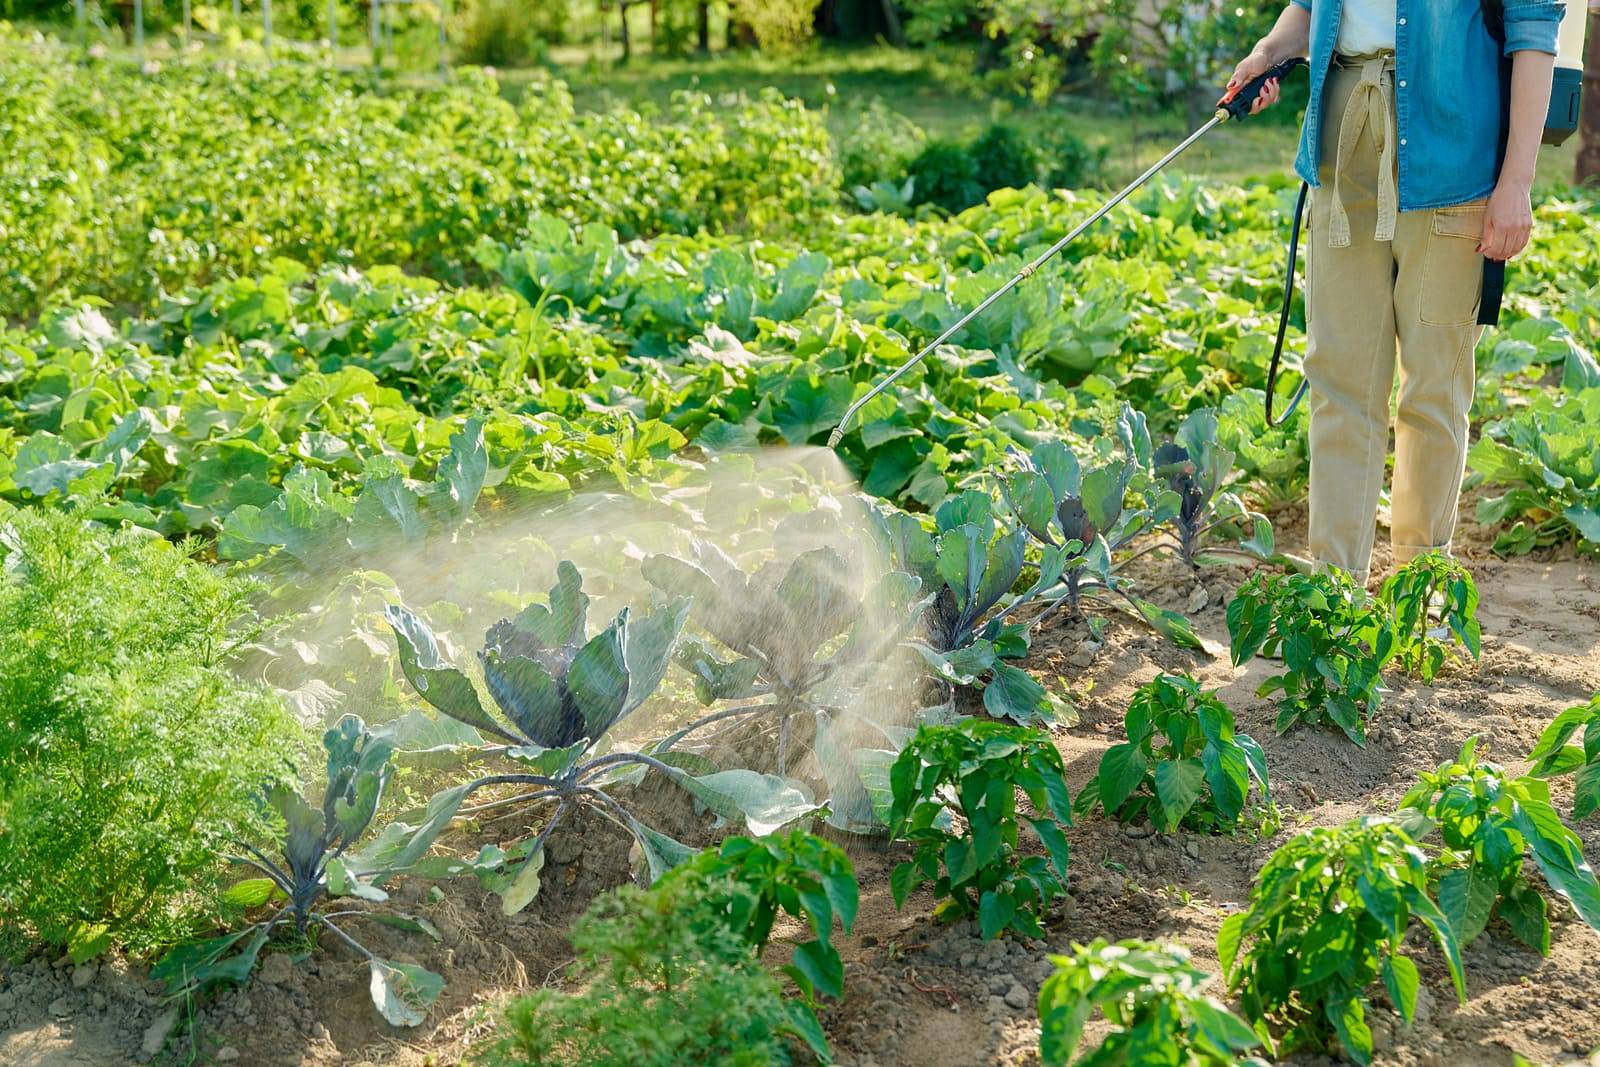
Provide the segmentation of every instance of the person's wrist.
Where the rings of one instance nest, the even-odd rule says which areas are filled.
[[[1497,182],[1497,189],[1503,190],[1509,193],[1515,193],[1523,195],[1530,195],[1533,182],[1533,174],[1524,171],[1512,170],[1503,170]]]

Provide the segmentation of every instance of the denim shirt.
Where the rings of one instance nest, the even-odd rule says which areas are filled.
[[[1398,198],[1400,211],[1448,206],[1487,196],[1496,184],[1501,106],[1498,48],[1482,22],[1481,0],[1397,0],[1394,90],[1398,144]],[[1341,0],[1292,0],[1310,13],[1310,96],[1295,165],[1299,176],[1314,186],[1318,185],[1324,93],[1340,25]],[[1557,0],[1504,0],[1505,56],[1525,49],[1555,54],[1558,31],[1565,5]]]

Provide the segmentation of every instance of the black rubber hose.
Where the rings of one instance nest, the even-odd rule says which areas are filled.
[[[1265,390],[1265,414],[1267,425],[1272,428],[1280,426],[1292,416],[1308,390],[1309,382],[1303,379],[1280,418],[1273,420],[1274,397],[1294,291],[1299,241],[1303,216],[1309,193],[1309,184],[1302,181],[1296,202],[1288,247],[1287,265],[1283,298]]]

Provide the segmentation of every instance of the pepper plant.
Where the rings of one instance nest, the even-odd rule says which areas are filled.
[[[822,1042],[822,1031],[814,1013],[818,993],[838,999],[843,996],[844,965],[832,938],[835,922],[846,936],[851,933],[858,907],[859,891],[851,861],[840,847],[825,839],[799,829],[783,835],[726,838],[718,847],[705,849],[670,873],[666,879],[699,879],[715,885],[729,880],[744,891],[731,897],[724,915],[727,922],[759,955],[769,942],[776,918],[781,912],[808,925],[813,937],[796,945],[791,962],[784,970],[802,993],[802,1030]]]
[[[346,716],[324,734],[327,780],[320,803],[313,803],[285,785],[273,786],[265,798],[285,823],[282,862],[243,842],[246,855],[232,861],[258,870],[261,876],[236,884],[228,894],[235,903],[258,907],[282,902],[276,913],[230,934],[179,945],[152,968],[152,976],[165,983],[169,995],[181,995],[218,982],[244,983],[275,930],[290,923],[302,940],[320,931],[334,935],[367,960],[371,975],[370,992],[377,1009],[388,1022],[398,1026],[417,1026],[443,989],[443,978],[421,966],[382,959],[342,929],[334,920],[364,919],[438,936],[426,921],[401,914],[376,913],[362,909],[314,910],[325,899],[343,895],[383,903],[388,895],[351,875],[345,856],[373,820],[392,772],[393,743],[386,737],[373,734],[357,716]]]
[[[1477,736],[1466,742],[1457,758],[1419,776],[1419,781],[1401,801],[1401,814],[1415,813],[1437,826],[1443,847],[1434,861],[1439,902],[1462,946],[1474,940],[1497,915],[1517,938],[1543,955],[1549,954],[1550,932],[1547,902],[1525,873],[1525,859],[1530,855],[1551,888],[1570,903],[1581,919],[1600,930],[1600,884],[1582,855],[1582,841],[1561,820],[1549,801],[1547,784],[1535,777],[1509,777],[1499,765],[1477,758]]]
[[[1263,1060],[1245,1054],[1264,1046],[1271,1053],[1271,1040],[1256,1033],[1216,998],[1203,991],[1212,978],[1191,965],[1188,951],[1179,945],[1158,946],[1134,939],[1111,943],[1101,938],[1087,945],[1074,944],[1072,956],[1051,955],[1055,969],[1042,985],[1038,999],[1040,1026],[1040,1058],[1045,1067],[1066,1067],[1082,1042],[1084,1026],[1097,1008],[1110,1025],[1110,1033],[1077,1063],[1087,1065],[1147,1063],[1189,1067],[1230,1067],[1237,1064],[1265,1067]]]
[[[1386,608],[1394,624],[1396,658],[1406,670],[1419,676],[1425,682],[1431,682],[1451,657],[1443,638],[1452,634],[1476,661],[1481,653],[1481,629],[1477,618],[1478,592],[1470,572],[1458,562],[1440,553],[1425,553],[1402,566],[1382,584],[1377,599]],[[1435,597],[1441,602],[1435,610]]]
[[[1041,918],[1050,903],[1064,894],[1070,850],[1061,828],[1071,822],[1071,806],[1060,753],[1042,731],[992,721],[969,719],[955,724],[920,727],[890,770],[892,797],[890,835],[913,845],[913,859],[897,864],[890,877],[896,906],[901,908],[912,889],[932,882],[938,918],[977,918],[983,938],[992,939],[1008,929],[1029,936],[1042,936]],[[1020,826],[1024,821],[1043,845],[1048,856],[1024,856],[1019,852]],[[1026,796],[1038,815],[1018,819],[1017,792]],[[961,816],[964,829],[955,830],[951,811]]]
[[[1074,804],[1080,814],[1098,807],[1123,822],[1149,822],[1159,831],[1170,834],[1181,825],[1211,832],[1235,827],[1253,781],[1270,804],[1265,753],[1251,737],[1236,732],[1232,713],[1213,691],[1204,691],[1192,676],[1162,674],[1136,691],[1124,720],[1128,741],[1110,747],[1101,758],[1097,774],[1087,783]]]
[[[1530,756],[1534,763],[1530,773],[1536,778],[1549,778],[1575,771],[1572,818],[1581,820],[1600,808],[1600,694],[1596,694],[1587,703],[1566,709],[1542,732]],[[1569,743],[1581,728],[1583,732],[1581,747]]]
[[[1218,935],[1218,953],[1229,989],[1239,993],[1246,1016],[1284,1029],[1280,1051],[1321,1050],[1336,1042],[1357,1064],[1370,1064],[1374,1043],[1367,1019],[1369,987],[1381,977],[1392,1003],[1408,1024],[1414,1019],[1420,982],[1418,967],[1401,949],[1412,920],[1422,923],[1440,945],[1457,993],[1464,1004],[1465,991],[1459,944],[1449,919],[1428,894],[1430,866],[1423,851],[1397,820],[1368,816],[1334,828],[1316,828],[1299,833],[1274,852],[1258,876],[1245,910],[1225,918]]]
[[[643,824],[612,795],[613,787],[652,769],[678,783],[722,819],[742,819],[757,833],[775,828],[815,808],[802,792],[782,779],[739,768],[694,775],[677,764],[705,772],[705,763],[624,750],[601,753],[596,750],[613,728],[658,689],[690,607],[683,597],[637,619],[625,607],[597,636],[587,635],[588,600],[576,567],[563,560],[547,603],[534,603],[489,628],[480,658],[485,687],[503,717],[491,716],[467,674],[442,659],[437,638],[419,616],[397,605],[386,612],[397,639],[403,673],[425,700],[442,713],[502,742],[481,752],[517,764],[518,771],[480,776],[434,795],[420,824],[392,823],[359,858],[366,869],[387,877],[415,866],[472,793],[492,785],[527,787],[529,791],[507,799],[553,809],[536,836],[510,852],[521,864],[511,876],[497,875],[486,884],[500,894],[507,915],[521,910],[537,894],[545,840],[577,807],[590,807],[635,836],[652,879],[691,853],[687,847]]]
[[[1298,723],[1335,725],[1358,745],[1364,744],[1364,724],[1379,707],[1382,666],[1395,654],[1396,640],[1385,608],[1343,572],[1329,571],[1314,575],[1288,574],[1267,577],[1257,574],[1241,587],[1226,609],[1233,663],[1240,667],[1259,654],[1283,657],[1284,671],[1266,680],[1257,690],[1259,697],[1279,692],[1277,729],[1281,734]]]

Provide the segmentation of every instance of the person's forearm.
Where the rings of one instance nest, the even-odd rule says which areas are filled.
[[[1270,32],[1258,42],[1254,50],[1268,59],[1272,65],[1289,58],[1308,56],[1309,50],[1310,12],[1292,2],[1284,8]]]
[[[1526,189],[1532,186],[1550,98],[1554,57],[1544,52],[1524,50],[1513,53],[1508,138],[1500,179]]]

